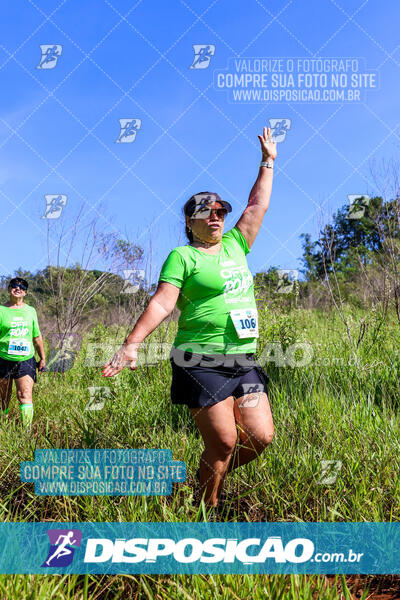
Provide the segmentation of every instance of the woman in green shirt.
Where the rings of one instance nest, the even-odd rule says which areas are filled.
[[[258,334],[258,315],[254,296],[253,279],[248,267],[246,257],[256,237],[268,206],[272,188],[273,166],[276,155],[276,144],[271,139],[271,130],[264,127],[263,134],[258,136],[261,145],[262,155],[258,176],[250,194],[247,206],[235,226],[227,232],[223,233],[225,215],[232,210],[230,204],[212,192],[202,192],[190,198],[183,208],[189,245],[177,247],[168,256],[162,267],[156,292],[121,348],[104,367],[103,376],[115,376],[128,362],[132,370],[136,368],[138,346],[172,311],[176,303],[181,312],[170,358],[172,373],[171,395],[173,403],[188,405],[206,446],[201,458],[199,474],[201,490],[205,492],[205,500],[208,505],[217,506],[226,473],[257,458],[273,439],[273,421],[266,389],[268,377],[254,359]],[[239,446],[235,453],[239,433]]]
[[[24,425],[31,426],[33,414],[32,392],[36,377],[36,369],[35,348],[40,356],[40,361],[38,365],[39,373],[45,369],[45,356],[43,342],[40,332],[36,310],[32,307],[23,302],[29,285],[26,280],[20,277],[15,277],[9,283],[8,288],[10,296],[8,302],[0,307],[0,408],[3,416],[8,417],[8,410],[12,389],[12,380],[15,380],[17,396],[20,406],[21,419]]]

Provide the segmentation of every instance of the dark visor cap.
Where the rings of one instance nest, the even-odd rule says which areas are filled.
[[[28,282],[24,279],[20,277],[16,277],[14,278],[13,278],[9,281],[8,286],[9,289],[16,285],[22,284],[24,287],[26,291],[28,288]]]
[[[205,206],[211,203],[215,202],[219,202],[228,212],[232,212],[232,207],[230,203],[221,199],[219,195],[215,193],[211,192],[201,192],[193,196],[185,203],[184,208],[184,215],[192,216],[196,211]]]

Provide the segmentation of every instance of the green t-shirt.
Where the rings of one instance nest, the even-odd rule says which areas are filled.
[[[13,308],[0,306],[0,357],[6,360],[13,361],[20,361],[27,360],[34,356],[35,352],[32,339],[40,335],[37,313],[34,307],[25,304],[22,308]]]
[[[254,353],[256,349],[256,337],[239,338],[232,319],[230,311],[240,309],[252,309],[257,311],[254,294],[253,278],[248,266],[246,256],[250,251],[242,233],[235,227],[222,235],[222,246],[218,255],[211,255],[190,245],[180,246],[171,251],[162,267],[159,280],[168,282],[182,289],[176,305],[181,312],[178,324],[178,331],[172,346],[202,354],[211,354]]]

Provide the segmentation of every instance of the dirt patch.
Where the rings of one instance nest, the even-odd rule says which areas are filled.
[[[393,600],[400,599],[400,576],[396,575],[350,575],[345,576],[346,582],[355,600],[361,597],[364,590],[368,589],[369,591],[367,598],[373,600]],[[330,575],[326,576],[333,586],[335,577]],[[339,582],[338,591],[341,591],[341,586]]]

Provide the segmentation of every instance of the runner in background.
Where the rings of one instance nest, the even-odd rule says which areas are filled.
[[[39,373],[45,369],[45,355],[43,343],[40,332],[36,310],[23,301],[29,285],[25,279],[17,277],[10,280],[8,287],[10,296],[8,302],[0,307],[0,408],[2,417],[8,418],[9,405],[12,389],[12,380],[15,380],[17,394],[22,422],[24,426],[30,427],[33,417],[33,411],[32,394],[33,386],[36,381],[36,369],[35,348],[40,358],[38,365]]]
[[[172,311],[176,304],[181,313],[170,357],[172,372],[171,396],[173,404],[187,404],[203,439],[205,448],[200,461],[200,486],[208,505],[217,506],[226,473],[257,458],[273,439],[273,421],[266,389],[268,377],[254,359],[258,334],[258,317],[254,294],[253,279],[248,267],[246,257],[260,229],[271,195],[276,145],[271,138],[271,130],[264,127],[263,135],[258,136],[261,146],[262,156],[257,179],[251,190],[247,206],[234,227],[223,234],[225,215],[232,210],[231,205],[212,192],[202,192],[190,198],[183,207],[189,244],[173,249],[162,266],[157,290],[143,313],[121,347],[104,367],[103,376],[115,376],[128,362],[131,369],[136,369],[137,351],[140,344]],[[234,452],[239,437],[238,450]]]

